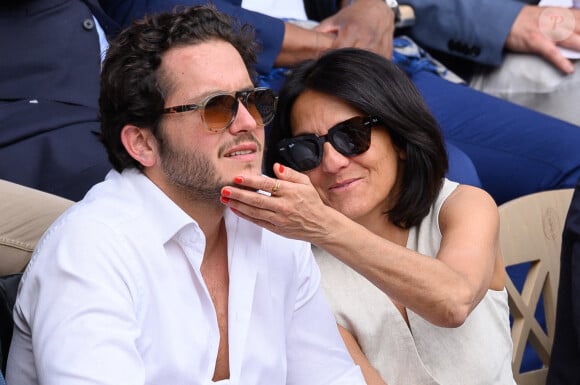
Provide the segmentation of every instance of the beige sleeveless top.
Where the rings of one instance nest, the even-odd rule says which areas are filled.
[[[353,333],[370,362],[389,385],[411,385],[428,384],[451,385],[511,385],[515,384],[511,369],[512,343],[509,324],[509,311],[507,301],[507,292],[489,290],[478,306],[473,311],[462,326],[455,328],[442,328],[429,323],[407,308],[409,327],[388,296],[359,274],[323,250],[313,246],[314,253],[322,273],[322,284],[339,324]],[[429,256],[436,256],[441,239],[438,221],[438,214],[443,203],[458,184],[445,179],[443,187],[429,213],[418,226],[410,230],[407,247]]]

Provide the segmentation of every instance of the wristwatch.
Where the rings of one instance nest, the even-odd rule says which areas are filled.
[[[414,9],[410,6],[404,4],[400,7],[397,0],[384,0],[388,7],[392,9],[394,13],[395,17],[395,28],[401,28],[408,27],[414,25],[415,21]],[[342,3],[347,6],[353,3],[355,0],[350,0],[345,3],[341,0],[337,0],[337,5]]]
[[[386,3],[388,7],[392,9],[395,15],[395,24],[396,26],[400,23],[401,19],[401,15],[398,2],[396,1],[398,0],[385,0]]]

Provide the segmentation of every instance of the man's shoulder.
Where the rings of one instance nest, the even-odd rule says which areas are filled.
[[[114,244],[119,243],[121,239],[134,238],[140,236],[147,237],[141,232],[144,227],[143,212],[143,207],[137,199],[131,201],[130,193],[114,183],[106,181],[94,186],[85,196],[82,200],[74,204],[52,223],[37,244],[36,252],[42,253],[46,250],[52,250],[60,246],[82,248],[88,251],[97,247],[101,248]]]
[[[106,181],[96,185],[87,193],[83,199],[75,204],[65,212],[61,219],[63,226],[76,226],[83,222],[83,227],[92,226],[106,228],[116,227],[121,223],[135,221],[135,218],[141,215],[143,208],[138,199],[132,200],[128,193],[118,186],[108,185]]]

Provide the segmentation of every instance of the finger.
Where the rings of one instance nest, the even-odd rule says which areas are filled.
[[[559,52],[544,57],[564,74],[570,74],[574,72],[575,68],[572,62],[568,59],[562,55],[560,51]]]
[[[281,180],[291,182],[303,184],[309,184],[310,180],[308,176],[289,167],[283,165],[277,162],[273,165],[273,170],[277,178]]]
[[[234,213],[238,216],[251,222],[252,222],[257,225],[267,229],[273,232],[275,232],[278,227],[267,221],[260,220],[247,215],[240,211],[232,207],[230,207],[231,211]]]
[[[262,175],[241,175],[234,177],[234,185],[255,191],[257,190],[261,190],[265,192],[271,192],[276,184],[276,179],[272,178]]]
[[[228,186],[221,189],[221,202],[223,204],[236,209],[252,217],[263,220],[271,216],[273,212],[277,212],[276,200],[265,194],[254,191]]]
[[[276,214],[269,211],[260,210],[249,206],[245,206],[239,202],[235,201],[231,201],[228,205],[231,210],[237,215],[258,225],[271,230],[277,227],[281,227],[281,224],[275,220]]]
[[[574,73],[574,67],[570,60],[564,57],[554,42],[547,38],[545,39],[539,39],[535,48],[537,53],[543,57],[561,71],[566,74]]]
[[[272,196],[276,196],[279,192],[281,186],[281,182],[280,179],[276,179],[275,182],[275,183],[271,190],[271,194]]]
[[[271,226],[276,227],[284,227],[290,230],[289,224],[290,210],[286,208],[287,204],[279,203],[278,199],[262,194],[232,187],[225,187],[222,191],[222,195],[221,202],[228,207],[238,215],[264,227],[271,229]]]

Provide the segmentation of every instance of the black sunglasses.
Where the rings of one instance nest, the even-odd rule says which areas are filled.
[[[283,161],[290,167],[301,172],[310,170],[318,166],[322,162],[323,145],[326,141],[330,142],[335,149],[342,155],[350,157],[361,154],[369,149],[371,140],[371,128],[381,123],[377,117],[366,116],[366,117],[356,116],[337,124],[328,130],[327,134],[323,136],[317,136],[314,134],[307,134],[281,140],[278,144],[278,152]]]
[[[256,88],[251,90],[238,91],[234,93],[219,93],[211,95],[206,98],[199,104],[192,104],[169,107],[162,110],[164,114],[178,113],[190,111],[200,110],[203,122],[209,131],[217,133],[227,129],[234,121],[237,115],[240,100],[244,106],[259,125],[264,126],[270,123],[273,119],[275,114],[278,97],[274,95],[273,91],[268,88]]]

